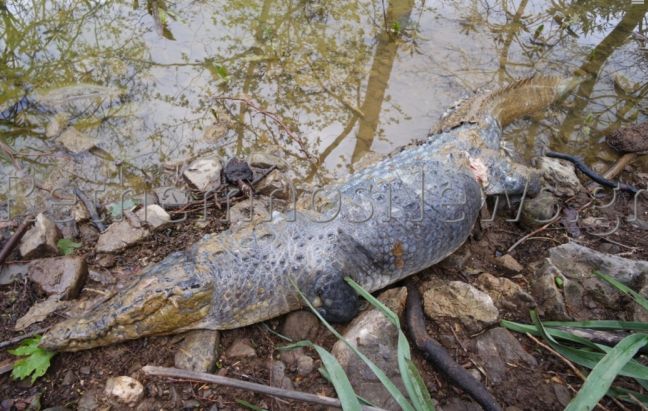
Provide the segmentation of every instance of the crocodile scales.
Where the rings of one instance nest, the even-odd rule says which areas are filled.
[[[542,109],[571,90],[577,80],[537,76],[513,84],[505,89],[473,98],[443,120],[424,142],[407,147],[375,164],[349,176],[344,182],[326,187],[320,194],[328,200],[329,207],[318,213],[302,210],[289,212],[268,222],[234,233],[228,231],[206,236],[186,251],[172,253],[163,260],[144,269],[138,280],[82,317],[63,320],[42,337],[41,347],[60,351],[75,351],[151,335],[171,334],[194,329],[231,329],[263,321],[302,307],[295,285],[331,321],[343,322],[353,318],[358,308],[357,296],[343,279],[348,275],[370,292],[377,290],[441,261],[465,242],[477,218],[486,195],[517,194],[538,189],[538,174],[534,170],[513,162],[500,151],[502,128],[515,118]]]

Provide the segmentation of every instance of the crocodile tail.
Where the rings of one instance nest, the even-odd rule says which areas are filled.
[[[446,131],[467,123],[486,124],[489,118],[495,118],[502,129],[518,118],[540,111],[564,96],[582,82],[582,77],[576,77],[566,78],[555,76],[536,75],[528,78],[516,81],[506,87],[490,92],[481,94],[471,98],[460,105],[457,109],[441,120],[439,124],[432,130],[430,134]]]

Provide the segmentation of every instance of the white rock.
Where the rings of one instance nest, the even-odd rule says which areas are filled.
[[[61,236],[59,231],[54,222],[42,213],[37,216],[33,227],[26,232],[20,243],[19,250],[21,255],[26,259],[58,254],[58,250],[57,243]]]
[[[583,188],[575,172],[574,166],[570,163],[566,161],[547,157],[542,157],[539,162],[539,167],[543,174],[544,180],[552,187],[552,191],[557,195],[562,196],[573,196],[577,192]]]
[[[205,192],[217,189],[221,184],[221,172],[223,167],[220,157],[216,156],[201,158],[196,160],[189,165],[183,174],[188,181],[200,191]]]
[[[49,138],[55,138],[61,135],[62,132],[67,128],[70,118],[69,114],[65,113],[57,113],[49,122],[46,127],[45,135]]]
[[[150,233],[147,229],[134,227],[126,219],[112,224],[100,235],[96,245],[96,252],[109,253],[120,251],[148,236]]]
[[[156,229],[161,227],[169,223],[171,219],[170,215],[160,206],[156,204],[153,204],[142,208],[135,213],[140,220],[147,222],[151,228]]]
[[[125,404],[133,405],[139,401],[144,395],[144,387],[140,382],[128,376],[119,376],[117,377],[112,377],[107,380],[105,391],[106,395],[114,398]]]
[[[56,139],[56,141],[66,147],[70,152],[77,153],[83,152],[88,150],[92,148],[96,145],[96,141],[80,131],[73,127],[70,127],[63,131],[59,138]]]

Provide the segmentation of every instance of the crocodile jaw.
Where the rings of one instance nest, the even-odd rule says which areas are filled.
[[[208,315],[212,302],[213,288],[211,283],[205,283],[198,277],[180,268],[159,276],[145,276],[121,293],[94,308],[82,318],[69,319],[57,324],[42,337],[40,347],[55,351],[77,351],[134,339],[144,336],[168,334],[188,329]]]

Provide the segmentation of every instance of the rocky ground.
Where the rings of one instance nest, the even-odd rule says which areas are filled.
[[[563,409],[583,382],[561,359],[527,336],[513,333],[499,326],[502,319],[529,323],[529,309],[537,307],[544,319],[605,319],[642,320],[645,316],[634,303],[591,277],[593,269],[605,270],[643,293],[648,266],[648,220],[645,198],[638,202],[638,220],[633,222],[633,196],[620,193],[609,207],[611,196],[595,200],[582,184],[590,181],[576,175],[571,164],[543,160],[547,192],[525,206],[520,223],[508,222],[518,209],[504,207],[491,222],[492,202],[484,210],[482,221],[464,246],[442,263],[412,277],[422,294],[428,333],[440,342],[460,365],[483,383],[506,410]],[[220,333],[204,331],[172,336],[148,338],[75,353],[57,353],[47,374],[35,382],[12,380],[7,369],[14,358],[4,349],[0,351],[0,409],[125,409],[242,409],[242,401],[267,409],[317,409],[321,407],[208,384],[164,379],[145,375],[140,368],[147,364],[207,371],[243,380],[334,397],[334,389],[318,372],[321,362],[313,350],[279,351],[288,339],[309,339],[333,351],[343,365],[358,393],[383,407],[395,410],[395,405],[374,378],[309,312],[300,311],[257,325]],[[167,221],[176,216],[168,196],[157,195],[159,206],[148,206],[146,219],[142,210],[127,211],[124,221],[112,223],[102,235],[79,207],[74,227],[57,227],[47,215],[41,215],[19,245],[0,274],[0,342],[49,325],[74,314],[120,290],[143,267],[197,241],[204,234],[226,229],[222,211],[212,207],[205,221],[194,211],[182,225]],[[369,308],[350,324],[337,327],[400,383],[395,360],[395,330]],[[444,411],[481,409],[469,397],[448,383],[414,348],[413,356],[431,393]],[[251,161],[255,177],[266,175],[255,187],[260,196],[274,190],[285,195],[286,183],[282,160],[260,155]],[[222,162],[208,156],[185,166],[185,176],[194,190],[203,191],[228,183],[221,178]],[[382,298],[401,313],[408,291],[397,283]],[[648,175],[628,165],[623,178],[645,188]],[[61,256],[57,241],[63,235],[82,244],[68,256]],[[233,227],[248,215],[242,202],[231,213]],[[552,224],[540,224],[532,218],[551,218],[560,205],[560,212]],[[10,237],[16,225],[2,228],[5,240]],[[606,398],[602,404],[607,410],[619,407]],[[231,188],[240,184],[230,180]],[[255,213],[264,216],[260,207]]]

